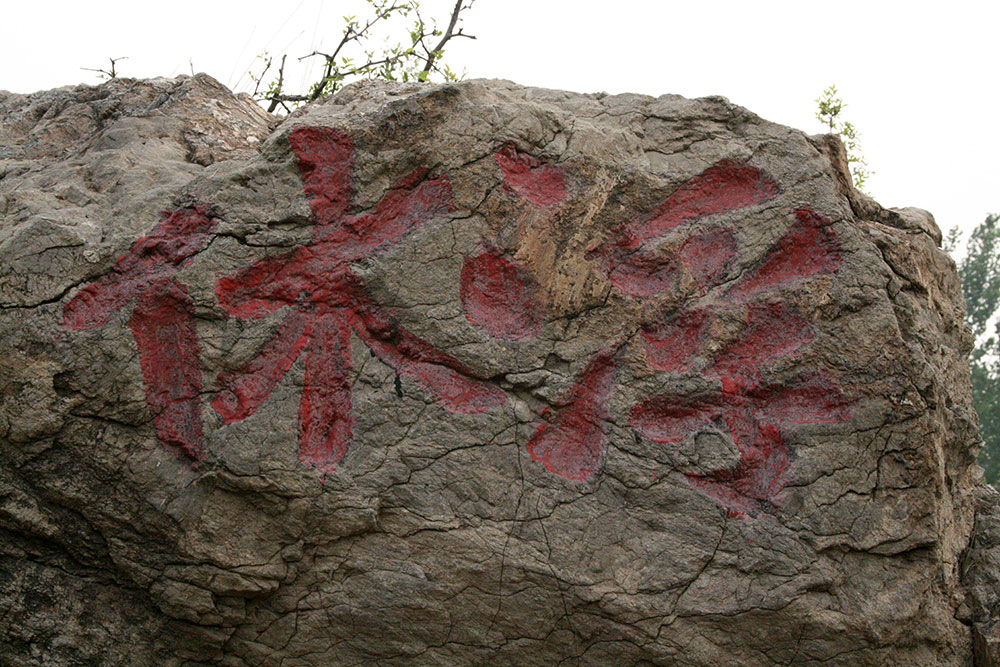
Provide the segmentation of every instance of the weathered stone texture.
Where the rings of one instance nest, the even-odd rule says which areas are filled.
[[[0,97],[0,665],[205,664],[240,665],[393,664],[997,664],[1000,641],[1000,502],[980,481],[959,284],[931,215],[916,209],[886,209],[851,188],[840,142],[769,123],[721,98],[580,95],[483,80],[441,86],[362,83],[278,121],[202,74]]]

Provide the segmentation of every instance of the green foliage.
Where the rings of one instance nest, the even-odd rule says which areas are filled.
[[[859,140],[859,133],[853,124],[840,118],[843,109],[847,106],[838,95],[838,91],[836,85],[831,85],[824,90],[820,97],[815,100],[818,106],[816,114],[816,118],[827,126],[830,133],[839,134],[846,150],[848,165],[850,169],[854,185],[859,191],[866,192],[864,188],[867,181],[875,172],[869,170],[868,165],[863,155]]]
[[[981,436],[985,444],[979,455],[979,462],[985,470],[986,481],[1000,490],[1000,391],[998,387],[1000,383],[1000,369],[995,357],[991,361],[984,363],[970,362],[973,399],[973,403],[979,416]]]
[[[825,89],[820,97],[816,99],[818,106],[818,110],[816,114],[816,118],[828,126],[830,133],[836,133],[836,126],[835,122],[842,110],[844,106],[843,100],[837,97],[838,91],[836,85],[831,85]]]
[[[272,57],[266,53],[258,57],[262,66],[260,73],[250,72],[250,77],[255,83],[254,95],[271,102],[268,111],[274,111],[279,105],[288,110],[288,104],[295,105],[329,95],[347,83],[362,79],[378,79],[390,81],[429,81],[434,74],[447,81],[458,80],[458,75],[442,61],[445,46],[456,37],[476,38],[464,33],[459,25],[462,12],[471,8],[475,0],[457,0],[445,29],[440,29],[435,20],[425,21],[421,13],[419,0],[366,0],[369,14],[361,20],[355,16],[344,16],[341,37],[335,49],[328,53],[317,50],[298,59],[322,58],[322,74],[310,85],[305,93],[287,93],[284,84],[285,55],[275,78],[269,82],[261,95],[260,88],[272,63]],[[394,43],[388,41],[380,47],[371,46],[379,29],[387,29],[393,34],[405,34],[406,39]]]
[[[952,228],[944,235],[943,244],[943,249],[950,254],[954,254],[956,253],[961,236],[961,231],[957,226]]]
[[[994,214],[988,216],[984,222],[974,229],[967,245],[967,254],[960,263],[961,278],[967,305],[967,321],[977,339],[985,333],[990,319],[997,310],[1000,299],[1000,224],[1000,216]]]
[[[966,302],[966,321],[976,338],[976,345],[970,357],[973,402],[980,419],[980,432],[985,444],[980,455],[980,463],[986,471],[986,480],[1000,488],[1000,341],[1000,322],[996,321],[1000,310],[1000,215],[992,214],[974,230],[966,246],[966,256],[957,264]],[[954,229],[949,232],[947,246],[951,251],[957,246],[958,232]]]

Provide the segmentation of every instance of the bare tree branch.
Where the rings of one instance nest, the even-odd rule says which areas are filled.
[[[272,62],[272,58],[267,57],[264,68],[258,77],[254,77],[251,72],[251,77],[255,82],[255,87],[252,96],[256,97],[260,86],[263,81],[264,76],[271,66]],[[279,71],[279,87],[281,76]],[[282,62],[282,69],[284,62],[284,56]],[[193,69],[193,63],[192,65],[192,71]]]
[[[352,16],[344,17],[346,24],[335,49],[331,53],[318,49],[298,58],[299,62],[316,57],[323,57],[322,75],[310,86],[308,91],[300,94],[285,94],[284,68],[286,56],[283,56],[276,80],[272,81],[262,98],[269,101],[268,112],[274,112],[279,106],[287,111],[288,103],[309,102],[334,92],[348,79],[356,79],[360,77],[425,81],[432,72],[442,73],[448,78],[456,78],[446,66],[442,69],[440,63],[444,46],[455,37],[476,38],[464,33],[459,26],[461,13],[471,7],[476,0],[457,0],[445,31],[441,32],[434,23],[426,23],[420,13],[419,0],[367,0],[374,14],[362,23]],[[416,15],[416,24],[410,29],[408,42],[386,47],[381,50],[366,48],[373,27],[396,16],[403,17],[411,14]],[[259,78],[252,77],[257,83],[253,95],[258,96],[261,81],[272,63],[268,57]],[[441,40],[432,48],[427,45],[427,38],[439,36]],[[360,50],[363,56],[356,59],[350,55]]]
[[[279,69],[278,78],[274,84],[269,90],[270,95],[270,104],[268,108],[268,113],[273,113],[277,106],[281,102],[280,98],[283,84],[285,62],[288,54],[284,54]],[[270,60],[267,65],[270,66]],[[263,78],[263,74],[262,72],[261,78]]]
[[[87,68],[81,68],[82,70],[96,72],[104,75],[108,77],[108,80],[115,79],[117,75],[116,68],[116,62],[129,58],[125,57],[120,57],[118,58],[109,58],[110,64],[110,70]]]
[[[432,50],[427,53],[425,64],[422,72],[427,73],[431,71],[435,61],[440,55],[445,45],[454,37],[466,37],[472,39],[477,39],[471,35],[463,34],[461,27],[456,34],[454,30],[459,19],[460,13],[465,9],[471,8],[475,0],[470,0],[468,5],[462,5],[466,0],[457,0],[454,8],[452,12],[448,26],[437,45]]]

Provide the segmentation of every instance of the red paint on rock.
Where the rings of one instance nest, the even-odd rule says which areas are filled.
[[[565,179],[561,169],[552,165],[541,163],[531,155],[520,152],[512,145],[507,145],[495,154],[495,160],[500,168],[507,188],[541,208],[551,208],[563,200],[567,194]]]
[[[737,210],[768,201],[777,196],[781,190],[775,180],[763,171],[751,166],[723,160],[682,185],[649,217],[619,225],[608,241],[593,251],[591,255],[599,261],[612,284],[626,294],[637,297],[653,296],[672,288],[680,265],[684,265],[704,290],[721,281],[736,253],[735,238],[728,230],[715,229],[696,234],[682,244],[678,258],[669,253],[657,252],[652,247],[665,235],[682,225],[707,216]]]
[[[729,293],[730,297],[747,297],[763,291],[787,285],[815,275],[833,273],[841,264],[841,248],[839,239],[830,226],[830,221],[809,209],[799,209],[796,213],[797,222],[790,229],[766,254],[759,264],[749,271],[737,282]]]
[[[207,246],[212,237],[211,231],[215,223],[209,206],[200,205],[163,213],[162,219],[149,234],[139,239],[128,253],[119,258],[111,271],[80,291],[64,308],[63,325],[74,330],[97,328],[105,325],[116,312],[127,305],[151,283],[164,278],[172,278],[180,268],[187,264],[192,256]]]
[[[654,442],[676,445],[689,435],[708,429],[724,432],[731,439],[740,453],[739,463],[731,467],[700,473],[686,473],[689,483],[717,500],[732,515],[752,516],[782,504],[782,490],[787,484],[792,462],[792,454],[781,432],[796,425],[822,423],[838,423],[850,417],[843,397],[831,379],[822,374],[801,375],[784,384],[759,388],[745,394],[717,393],[684,398],[658,396],[643,402],[633,408],[630,418],[632,428]]]
[[[711,423],[720,417],[726,407],[721,396],[700,396],[682,401],[669,396],[656,396],[641,403],[632,409],[630,417],[631,427],[652,441],[665,444],[675,444],[680,442],[689,434]]]
[[[223,418],[226,424],[244,420],[261,406],[306,347],[312,343],[309,315],[293,310],[283,321],[269,340],[258,350],[256,355],[239,369],[220,373],[216,382],[220,389],[212,402],[213,407]]]
[[[636,253],[622,257],[620,262],[609,258],[605,268],[607,276],[612,284],[627,295],[642,298],[672,293],[677,290],[682,273],[681,266],[672,255],[655,253]]]
[[[345,454],[351,437],[354,419],[351,410],[352,383],[351,330],[341,313],[335,312],[310,319],[309,343],[304,352],[305,377],[299,407],[298,419],[300,427],[299,458],[308,465],[319,468],[341,459]]]
[[[535,335],[540,331],[543,319],[538,304],[538,285],[530,274],[523,268],[509,259],[499,254],[488,252],[466,259],[462,268],[460,296],[467,320],[493,336],[509,340],[516,340]]]
[[[309,201],[314,220],[320,225],[337,224],[347,213],[352,198],[351,180],[354,158],[354,146],[350,136],[331,128],[297,128],[288,135],[289,142],[298,160],[299,170],[304,182],[303,189]]]
[[[705,431],[721,432],[735,444],[740,456],[738,463],[730,467],[701,473],[685,473],[689,483],[715,499],[732,515],[740,514],[753,515],[770,506],[780,506],[779,492],[785,484],[791,456],[775,425],[759,418],[766,412],[766,406],[742,396],[727,394],[712,394],[685,398],[655,397],[634,407],[631,414],[631,425],[635,430],[654,442],[677,445],[687,437]]]
[[[555,417],[540,426],[527,445],[527,450],[532,459],[542,463],[548,470],[568,479],[583,481],[593,478],[602,464],[606,451],[607,443],[603,422],[608,416],[607,403],[614,389],[616,366],[613,351],[605,350],[598,354],[587,366],[575,384],[565,407],[556,412]]]
[[[634,406],[629,417],[633,430],[658,443],[675,445],[705,429],[730,437],[740,457],[732,466],[700,473],[685,473],[690,484],[717,500],[730,515],[753,516],[780,506],[793,464],[785,430],[804,424],[840,422],[850,417],[836,383],[823,374],[800,375],[780,385],[761,386],[765,367],[809,343],[815,334],[809,322],[784,302],[764,302],[747,305],[742,330],[714,354],[706,373],[720,377],[722,390],[692,397],[655,396]],[[780,194],[778,184],[766,173],[746,165],[723,161],[682,185],[649,217],[617,227],[609,240],[591,252],[613,285],[629,296],[648,297],[676,290],[686,271],[704,292],[724,282],[737,255],[737,239],[730,229],[716,227],[697,231],[671,250],[655,247],[663,237],[682,225],[710,215],[732,211],[768,201]],[[561,409],[536,431],[527,448],[532,457],[560,476],[582,481],[593,477],[604,458],[606,443],[601,423],[607,417],[605,404],[613,389],[615,362],[612,353],[602,352],[579,378],[567,407]],[[798,224],[728,292],[732,298],[752,295],[815,275],[834,271],[840,264],[840,242],[822,217],[804,208],[797,212]],[[641,334],[651,368],[669,372],[691,372],[706,343],[716,308],[691,308],[665,315],[643,326]]]
[[[679,253],[682,262],[702,290],[706,290],[719,284],[725,277],[737,253],[735,236],[728,230],[719,228],[692,235],[681,246]]]
[[[355,331],[376,355],[396,371],[413,378],[433,393],[445,408],[453,412],[471,414],[484,412],[506,401],[506,395],[501,391],[471,377],[470,372],[451,356],[441,352],[402,327],[390,316],[363,296],[358,299],[360,306],[354,313]]]
[[[747,308],[744,329],[716,353],[714,363],[707,372],[720,376],[724,392],[734,392],[757,383],[761,368],[767,363],[791,354],[814,338],[814,332],[810,324],[788,304],[781,302],[751,303]]]
[[[201,373],[192,303],[184,286],[176,280],[177,272],[210,242],[216,221],[208,205],[198,205],[167,212],[149,234],[139,239],[128,253],[119,258],[111,271],[80,291],[63,309],[63,325],[74,330],[99,328],[107,324],[114,313],[131,303],[135,303],[129,325],[137,344],[147,404],[153,415],[158,442],[181,456],[197,462],[201,457],[202,426],[200,415]]]
[[[151,283],[138,295],[129,325],[137,345],[143,378],[146,401],[154,418],[154,424],[159,443],[195,461],[201,457],[200,444],[203,436],[200,409],[201,373],[199,362],[199,349],[194,321],[190,311],[191,301],[184,286],[168,277]]]
[[[809,322],[783,302],[760,302],[749,304],[743,330],[719,350],[706,373],[720,376],[722,391],[690,397],[655,396],[633,407],[630,417],[631,428],[653,441],[674,446],[705,428],[726,433],[740,453],[737,465],[704,473],[686,475],[690,484],[716,499],[732,515],[755,516],[758,512],[781,506],[781,495],[791,469],[792,455],[781,432],[800,424],[838,423],[850,418],[844,399],[834,381],[823,373],[802,374],[778,385],[760,385],[762,369],[811,341],[815,334]],[[650,365],[659,370],[689,370],[704,341],[711,311],[703,309],[678,313],[646,329],[643,333]]]
[[[688,474],[687,478],[692,485],[713,497],[725,508],[730,516],[756,516],[759,512],[783,505],[782,490],[787,483],[791,465],[791,452],[781,437],[777,427],[769,423],[758,421],[752,410],[744,409],[734,409],[723,418],[740,452],[740,461],[735,467],[713,471],[703,474]]]
[[[733,516],[753,516],[780,506],[792,467],[792,453],[787,443],[788,430],[804,424],[839,423],[851,417],[837,383],[824,373],[802,374],[778,385],[761,385],[763,369],[812,341],[816,333],[808,321],[791,306],[778,300],[747,304],[742,330],[717,351],[705,373],[720,377],[722,391],[690,397],[654,396],[633,407],[629,421],[634,430],[653,441],[674,446],[706,429],[729,436],[739,453],[739,462],[729,467],[700,473],[685,473],[690,484],[715,499]],[[834,271],[840,265],[839,241],[824,219],[804,209],[798,213],[798,223],[728,295],[744,296],[783,286],[816,274]],[[646,326],[642,332],[650,364],[657,370],[688,371],[704,346],[705,332],[710,323],[708,309],[681,312]]]
[[[850,413],[839,388],[833,380],[824,372],[802,373],[781,385],[767,386],[753,390],[748,394],[751,399],[766,407],[767,418],[774,422],[784,424],[796,424],[839,423],[850,418]]]
[[[352,431],[350,338],[357,334],[379,358],[399,372],[408,375],[434,393],[448,410],[470,412],[484,411],[506,400],[502,392],[469,377],[467,370],[456,361],[405,330],[369,297],[362,281],[351,269],[351,263],[391,246],[426,223],[451,211],[451,187],[445,178],[428,179],[426,170],[417,170],[396,184],[368,215],[350,216],[353,145],[348,135],[329,128],[298,127],[288,137],[297,156],[316,225],[310,243],[278,257],[267,258],[217,283],[216,290],[222,308],[239,317],[259,317],[289,306],[290,311],[275,334],[244,367],[219,374],[219,392],[212,404],[227,423],[243,420],[258,409],[300,354],[305,356],[306,378],[299,409],[300,461],[327,471],[346,454]]]
[[[722,160],[686,182],[667,198],[651,217],[625,224],[621,229],[616,244],[625,249],[632,249],[661,236],[685,223],[704,217],[745,208],[774,199],[780,192],[780,188],[775,180],[765,172],[753,166],[729,160]]]
[[[680,372],[690,370],[706,337],[713,313],[709,308],[699,308],[679,311],[658,319],[644,326],[641,333],[649,363],[656,370],[672,372]]]

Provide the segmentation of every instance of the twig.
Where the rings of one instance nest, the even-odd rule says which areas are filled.
[[[394,13],[409,9],[407,4],[399,4],[398,0],[394,0],[388,7],[376,8],[375,16],[366,22],[365,26],[359,30],[355,29],[354,23],[349,22],[340,42],[332,54],[327,54],[316,51],[306,56],[299,58],[299,60],[320,55],[325,58],[325,67],[323,75],[320,80],[316,83],[308,101],[314,101],[323,95],[328,82],[332,79],[337,57],[343,48],[350,42],[360,42],[367,32],[380,21],[389,17]],[[376,63],[369,62],[356,70],[363,70]]]
[[[457,0],[456,4],[450,18],[449,24],[441,39],[434,49],[427,53],[425,65],[422,71],[424,73],[429,73],[433,66],[434,62],[440,55],[445,45],[454,37],[464,37],[472,39],[476,39],[474,36],[463,33],[461,27],[456,34],[454,30],[462,10],[471,8],[475,0],[470,0],[468,4],[463,6],[464,0]]]
[[[258,94],[259,88],[264,79],[264,76],[269,69],[272,63],[272,58],[268,56],[264,67],[259,76],[255,78],[255,87],[252,95],[254,98]],[[281,75],[279,71],[279,86]],[[282,62],[282,68],[284,61],[284,56]],[[250,75],[253,79],[252,71]]]
[[[438,64],[443,55],[443,48],[455,37],[476,38],[472,35],[465,34],[459,25],[462,11],[471,8],[476,0],[456,0],[445,32],[439,31],[435,22],[428,24],[424,22],[419,9],[419,0],[368,0],[375,13],[362,24],[353,17],[345,17],[346,24],[338,44],[331,52],[316,50],[298,58],[300,62],[309,58],[323,57],[323,65],[320,76],[304,94],[287,94],[283,93],[285,60],[287,56],[283,56],[276,81],[272,82],[262,97],[269,100],[268,112],[273,112],[280,107],[288,111],[288,102],[310,102],[335,92],[348,78],[373,77],[394,80],[400,75],[405,82],[413,78],[425,82],[431,72],[443,72],[448,79],[454,76],[446,66],[442,69]],[[416,23],[410,31],[410,42],[379,51],[366,49],[369,33],[374,26],[395,16],[406,16],[412,13],[416,15]],[[362,51],[363,57],[357,65],[350,57],[339,55],[352,45]],[[269,59],[253,91],[256,96],[264,76],[271,64]],[[427,39],[441,35],[434,49],[427,46]]]
[[[87,68],[81,68],[82,70],[96,72],[107,76],[110,80],[116,78],[117,74],[115,65],[118,61],[129,58],[125,57],[120,57],[118,58],[109,58],[110,64],[110,70]]]
[[[267,111],[272,114],[281,100],[282,95],[281,92],[283,84],[283,73],[287,54],[284,54],[279,69],[277,82],[271,91],[270,104]]]

